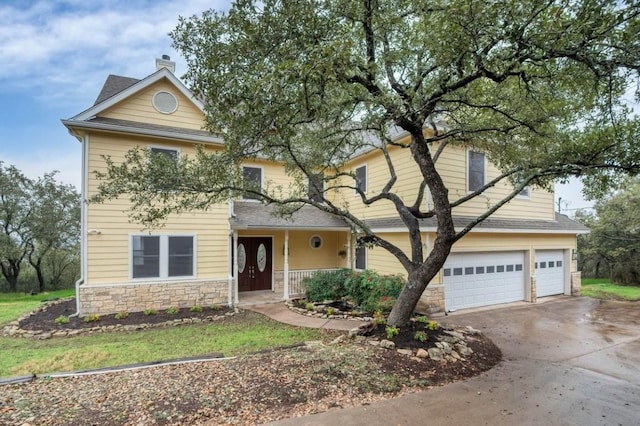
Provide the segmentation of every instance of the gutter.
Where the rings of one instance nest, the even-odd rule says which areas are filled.
[[[80,316],[80,306],[79,295],[80,285],[85,283],[87,255],[87,207],[86,192],[88,184],[88,148],[89,136],[85,134],[80,139],[80,135],[74,134],[80,141],[82,145],[82,163],[81,172],[82,176],[81,183],[81,199],[80,254],[80,278],[75,282],[76,306],[76,312],[68,316],[75,317]]]

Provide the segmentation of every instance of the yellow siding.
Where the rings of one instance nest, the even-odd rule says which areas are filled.
[[[516,197],[496,212],[494,217],[506,218],[550,220],[554,220],[554,208],[553,193],[537,188],[532,188],[530,198]],[[444,150],[437,163],[437,168],[449,190],[449,200],[452,202],[466,195],[467,163],[467,153],[465,149],[448,147]],[[393,189],[408,205],[414,204],[421,179],[421,174],[408,149],[390,147],[390,155],[398,178]],[[378,150],[351,162],[348,166],[352,172],[363,165],[367,165],[367,193],[369,197],[379,193],[389,180],[390,174],[386,161]],[[360,218],[367,219],[396,216],[397,212],[391,202],[383,200],[367,206],[362,203],[359,196],[352,190],[343,190],[337,199],[343,199],[353,213]],[[482,195],[454,209],[453,214],[463,216],[477,216],[509,194],[513,188],[509,182],[502,182]],[[487,172],[487,182],[500,175],[499,169],[488,163]],[[353,182],[345,182],[352,186]]]
[[[229,239],[228,208],[226,204],[213,206],[208,211],[173,215],[168,219],[164,227],[149,231],[143,230],[140,224],[130,223],[127,213],[130,205],[125,196],[102,204],[90,204],[87,208],[87,229],[100,231],[99,235],[88,235],[87,264],[87,280],[89,284],[124,282],[129,280],[129,236],[133,233],[149,232],[153,234],[195,234],[197,239],[197,279],[227,277],[228,265],[227,260],[229,248]],[[89,177],[87,197],[95,194],[98,183],[92,171],[105,170],[105,163],[101,155],[109,155],[117,163],[122,162],[126,151],[136,145],[143,147],[150,145],[180,148],[181,155],[194,154],[193,144],[169,143],[161,143],[149,140],[111,136],[93,135],[89,141]]]
[[[171,84],[164,79],[147,88],[133,97],[130,97],[102,112],[99,116],[109,118],[161,125],[191,129],[196,130],[201,130],[204,122],[204,114],[194,104]],[[165,91],[174,95],[178,101],[178,108],[173,114],[164,114],[157,111],[154,107],[152,101],[154,95],[160,91]]]
[[[346,258],[341,257],[338,253],[345,248],[348,232],[289,231],[289,271],[302,270],[325,269],[342,268],[347,267]],[[285,231],[255,230],[250,230],[239,233],[239,237],[262,236],[273,236],[274,263],[274,270],[280,271],[284,269],[284,255],[285,235]],[[309,241],[313,235],[319,235],[323,241],[322,247],[318,249],[311,248]]]

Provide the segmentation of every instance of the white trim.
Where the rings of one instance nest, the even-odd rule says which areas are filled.
[[[366,246],[362,246],[360,247],[356,246],[354,252],[354,265],[353,269],[357,271],[363,271],[367,269],[368,269],[368,255],[367,248]],[[364,250],[364,256],[365,268],[358,268],[357,265],[357,251],[359,248],[363,250]]]
[[[482,154],[484,162],[483,169],[484,174],[482,186],[486,185],[488,180],[487,169],[488,162],[487,155],[483,152],[476,150],[472,148],[468,148],[467,150],[465,171],[466,175],[466,187],[467,193],[472,193],[476,190],[471,190],[469,181],[470,177],[470,156],[472,152],[478,154]]]
[[[289,231],[285,230],[284,236],[283,261],[284,265],[283,274],[283,296],[285,300],[289,300],[289,255]],[[275,275],[275,264],[273,268]]]
[[[259,230],[275,230],[280,231],[284,230],[297,231],[314,231],[318,232],[325,231],[329,232],[334,231],[350,231],[350,227],[297,227],[289,225],[273,226],[258,226],[246,225],[232,225],[231,229],[238,230],[258,231]],[[244,201],[252,201],[250,200],[241,200]]]
[[[219,146],[224,146],[224,140],[221,136],[207,135],[196,135],[188,133],[165,131],[166,130],[144,128],[115,124],[87,122],[68,120],[62,120],[62,123],[68,128],[74,128],[94,130],[122,134],[126,134],[143,135],[149,137],[153,137],[161,139],[188,141]]]
[[[178,110],[179,104],[178,98],[172,93],[166,90],[158,90],[152,97],[152,104],[155,110],[160,113],[163,114],[168,115],[172,114]],[[171,96],[175,102],[175,107],[170,111],[164,111],[160,109],[156,103],[156,97],[160,94],[162,94],[165,93]]]
[[[552,230],[530,229],[525,228],[519,229],[491,228],[473,228],[469,233],[493,233],[516,234],[567,234],[572,235],[583,234],[587,234],[591,231],[569,230]],[[372,233],[404,233],[409,232],[404,228],[371,228]],[[423,232],[437,232],[437,228],[433,227],[425,227],[420,229]],[[464,228],[456,227],[454,231],[458,232]]]
[[[322,248],[324,243],[323,237],[317,234],[313,234],[309,239],[309,244],[310,248],[314,250],[318,250]],[[314,247],[313,243],[312,245],[312,240],[316,237],[320,239],[320,244],[318,247]],[[288,232],[288,231],[289,230],[285,231]]]
[[[132,95],[141,91],[156,83],[164,78],[168,79],[170,83],[174,85],[176,89],[191,101],[200,111],[204,113],[204,104],[193,96],[191,92],[175,75],[165,68],[161,69],[134,84],[128,88],[120,92],[100,103],[91,107],[75,116],[69,119],[75,121],[82,121],[87,120],[95,116]]]
[[[147,149],[152,152],[153,152],[154,149],[164,151],[175,151],[177,155],[175,160],[179,160],[181,155],[181,148],[176,146],[165,145],[151,144],[147,144]]]
[[[513,198],[517,199],[526,200],[531,200],[531,187],[529,186],[527,186],[523,188],[521,192],[525,190],[527,190],[527,194],[525,195],[521,195],[521,193],[519,193]]]
[[[191,233],[174,233],[169,232],[156,234],[150,233],[129,233],[128,238],[128,269],[129,279],[132,283],[154,281],[161,281],[163,282],[181,280],[188,280],[197,278],[197,234]],[[133,278],[133,237],[159,237],[159,276],[153,277]],[[193,242],[192,265],[193,274],[184,276],[168,276],[169,262],[169,237],[193,237]]]
[[[212,282],[227,283],[227,278],[221,277],[190,279],[183,279],[180,277],[176,277],[176,279],[164,280],[140,280],[121,282],[98,283],[89,285],[83,285],[82,288],[98,288],[119,287],[133,285],[131,286],[142,285],[159,285],[191,283],[201,283]]]
[[[357,190],[358,183],[357,180],[357,170],[363,168],[365,169],[365,183],[364,181],[365,188],[364,193],[367,194],[369,189],[369,185],[368,182],[369,178],[368,167],[368,163],[365,163],[361,165],[354,168],[354,172],[356,177],[354,179],[354,195],[357,197],[361,196],[360,195]]]
[[[249,168],[260,169],[260,190],[261,192],[264,188],[265,175],[264,171],[265,167],[261,165],[246,164],[242,164],[242,168],[243,178],[244,180],[244,170],[245,168]],[[240,194],[240,200],[245,201],[256,202],[260,202],[260,200],[252,198],[245,198],[244,194]]]

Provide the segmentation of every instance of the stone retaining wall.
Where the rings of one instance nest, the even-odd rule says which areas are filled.
[[[444,285],[440,284],[430,284],[425,290],[422,295],[420,299],[419,305],[422,310],[423,306],[427,311],[427,313],[445,312],[445,302]]]
[[[581,271],[576,271],[578,272],[572,272],[571,275],[571,295],[576,296],[582,295],[581,294]]]
[[[156,282],[116,285],[107,286],[103,285],[99,286],[83,285],[79,287],[80,309],[81,315],[94,314],[105,314],[116,313],[121,311],[134,312],[150,309],[163,310],[170,307],[185,308],[196,305],[207,306],[215,304],[224,305],[228,304],[228,282],[224,280],[214,280],[210,281],[195,281],[162,283]]]

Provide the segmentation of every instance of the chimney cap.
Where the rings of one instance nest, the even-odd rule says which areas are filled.
[[[169,55],[164,54],[160,57],[164,60],[170,61],[169,60],[171,59]]]

